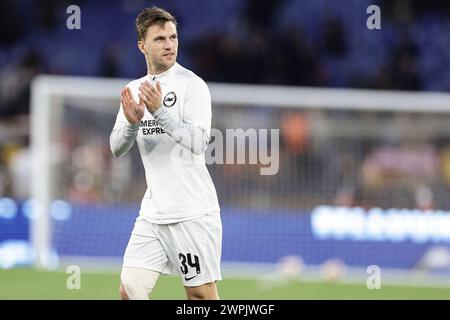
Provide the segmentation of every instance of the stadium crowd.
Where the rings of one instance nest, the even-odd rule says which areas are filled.
[[[345,87],[400,90],[450,91],[450,2],[442,0],[420,1],[387,0],[383,1],[351,0],[344,7],[339,1],[323,0],[247,0],[209,1],[203,0],[183,1],[167,0],[154,2],[175,13],[182,28],[179,61],[210,82],[244,83],[326,87]],[[423,141],[410,140],[386,141],[378,137],[364,138],[328,139],[318,148],[310,121],[311,115],[306,112],[282,111],[271,120],[273,126],[281,129],[281,155],[280,174],[276,177],[264,177],[245,166],[210,166],[222,202],[233,205],[246,205],[271,201],[283,206],[309,207],[322,203],[349,205],[450,209],[450,203],[445,195],[450,187],[450,152],[445,137],[436,133]],[[31,80],[39,73],[112,77],[138,77],[145,67],[129,31],[133,28],[135,13],[145,5],[145,1],[78,1],[82,14],[80,30],[68,30],[66,25],[68,1],[4,0],[0,4],[0,195],[24,199],[30,194],[26,180],[29,175],[29,105]],[[100,177],[107,154],[108,132],[98,137],[106,146],[101,153],[91,145],[75,145],[68,158],[77,178],[67,182],[71,199],[85,201],[113,201],[123,190],[108,190],[108,194],[94,191],[107,181],[105,177]],[[366,26],[366,7],[377,3],[382,9],[382,30],[369,30]],[[122,200],[134,201],[141,196],[141,190]],[[351,124],[355,119],[345,113],[340,114]],[[331,122],[334,115],[324,113],[323,117]],[[216,110],[224,120],[228,114]],[[246,115],[248,122],[252,122],[252,115]],[[405,157],[413,159],[406,164]]]

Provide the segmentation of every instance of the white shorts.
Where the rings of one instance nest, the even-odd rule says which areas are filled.
[[[139,216],[136,221],[124,255],[123,267],[134,267],[153,270],[164,274],[181,275],[184,286],[197,286],[222,279],[220,269],[222,238],[222,225],[219,212],[190,220],[169,224],[158,224],[152,223]]]

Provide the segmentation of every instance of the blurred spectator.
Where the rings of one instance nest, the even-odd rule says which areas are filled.
[[[41,0],[38,2],[33,2],[34,6],[33,10],[37,15],[37,22],[39,26],[43,28],[43,30],[47,32],[55,30],[57,26],[58,20],[65,21],[65,19],[60,19],[65,16],[60,15],[61,11],[65,12],[65,8],[70,4],[65,5],[61,5],[61,1],[55,0]]]
[[[286,112],[282,114],[280,124],[280,132],[283,144],[285,149],[292,155],[303,155],[307,150],[309,144],[310,132],[310,126],[307,118],[304,114],[297,112]]]
[[[405,145],[397,147],[381,145],[368,155],[362,166],[362,177],[365,184],[372,187],[382,188],[392,183],[396,183],[401,180],[403,181],[407,178],[411,181],[430,181],[434,179],[438,172],[439,168],[439,157],[434,147],[430,144],[420,145],[411,146]]]
[[[100,75],[104,77],[120,77],[120,44],[113,42],[107,45],[104,49],[101,60],[102,63]]]
[[[18,64],[12,64],[3,69],[0,73],[0,116],[6,116],[22,114],[29,114],[30,94],[30,87],[32,79],[38,74],[43,71],[43,62],[37,51],[29,51],[26,55]]]
[[[26,25],[21,18],[18,7],[15,0],[4,0],[0,2],[0,46],[4,44],[8,48],[12,45],[20,42],[22,38],[25,34],[25,29]]]
[[[291,25],[287,27],[284,31],[271,42],[269,48],[269,54],[268,71],[265,75],[265,83],[275,83],[287,85],[299,85],[312,86],[319,85],[321,81],[319,69],[319,64],[317,60],[317,55],[312,46],[305,38],[302,30]]]
[[[73,201],[89,202],[102,201],[103,199],[103,187],[105,184],[105,162],[104,155],[102,151],[104,143],[99,137],[93,137],[88,141],[72,150],[70,160],[71,158],[71,169],[73,173],[73,178],[69,193],[69,199]]]
[[[390,53],[391,58],[389,74],[391,78],[392,89],[407,90],[421,90],[422,86],[417,67],[418,64],[417,59],[419,52],[417,47],[411,40],[408,35],[403,35],[400,42]]]
[[[362,187],[368,192],[372,192],[372,206],[376,206],[377,203],[384,203],[393,207],[398,207],[402,206],[409,207],[414,204],[416,208],[425,210],[434,208],[432,193],[431,189],[425,186],[434,182],[439,172],[439,157],[437,151],[431,144],[418,144],[410,146],[406,145],[395,147],[391,146],[381,145],[368,154],[362,165],[361,169]]]
[[[30,190],[31,186],[30,181],[32,160],[31,155],[31,151],[29,147],[18,147],[12,156],[9,162],[9,169],[11,178],[14,183],[12,184],[13,192],[14,197],[22,200],[30,198]]]
[[[248,28],[250,32],[260,31],[266,33],[273,29],[274,22],[278,12],[281,6],[285,5],[285,0],[271,1],[273,0],[247,0],[246,7],[245,5],[243,20],[248,24]]]
[[[341,21],[336,17],[331,16],[326,19],[324,23],[324,27],[323,48],[323,52],[331,56],[338,57],[344,56],[347,52],[347,41],[345,37],[345,32],[344,27]]]

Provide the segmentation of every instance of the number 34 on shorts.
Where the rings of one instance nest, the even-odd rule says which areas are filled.
[[[198,256],[191,253],[179,253],[178,258],[179,256],[180,262],[180,268],[181,272],[184,276],[184,280],[188,281],[194,278],[201,273],[201,269],[200,265],[199,258]],[[194,269],[195,267],[195,275],[190,277],[187,276],[188,273],[191,274],[194,272],[190,272],[190,269]]]

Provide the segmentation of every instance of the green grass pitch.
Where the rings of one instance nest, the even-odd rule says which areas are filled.
[[[266,300],[289,299],[408,299],[450,299],[450,288],[424,287],[407,287],[382,285],[380,290],[368,290],[365,283],[357,284],[348,284],[313,282],[292,281],[284,283],[269,283],[259,280],[226,278],[218,284],[221,299],[247,299]],[[14,269],[10,270],[0,270],[0,299],[82,299],[118,299],[119,273],[92,273],[82,272],[81,277],[81,289],[67,290],[66,283],[69,274],[62,272],[45,272],[28,269]],[[152,295],[152,299],[185,299],[184,289],[179,278],[173,277],[161,276]]]

